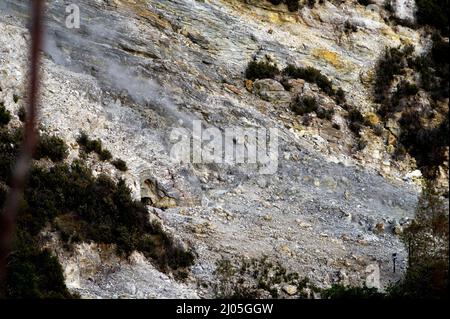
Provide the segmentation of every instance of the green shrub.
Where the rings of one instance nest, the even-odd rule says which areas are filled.
[[[19,109],[17,114],[19,119],[21,122],[25,122],[26,120],[26,111],[25,107],[21,106]]]
[[[81,132],[77,140],[78,143],[87,154],[94,152],[98,155],[100,160],[103,161],[108,161],[112,159],[113,157],[110,151],[106,149],[103,148],[102,143],[100,139],[92,140],[91,140],[85,132]]]
[[[346,22],[344,24],[344,32],[348,34],[350,34],[358,31],[358,30],[357,26],[353,24],[348,20],[346,20]]]
[[[318,107],[316,111],[316,112],[318,118],[323,119],[331,120],[333,115],[334,115],[334,109],[327,109],[322,107]]]
[[[299,7],[300,9],[299,0],[284,0],[287,6],[289,11],[292,12],[298,11]]]
[[[86,152],[89,153],[94,152],[100,155],[102,151],[102,142],[98,139],[94,140],[89,140],[85,147]]]
[[[310,283],[307,278],[301,278],[298,273],[290,272],[278,262],[272,262],[265,255],[264,257],[247,259],[243,258],[237,260],[223,258],[217,262],[217,266],[214,274],[218,280],[218,284],[213,286],[216,297],[228,299],[252,299],[261,298],[261,292],[264,291],[269,294],[273,298],[280,298],[278,291],[274,286],[278,285],[287,284],[295,286],[298,291],[298,297],[304,298],[302,290],[307,287],[314,291],[319,291],[316,287]]]
[[[280,72],[277,66],[264,61],[256,62],[258,61],[251,61],[248,65],[245,73],[245,77],[250,80],[263,79],[269,78],[272,79],[277,75],[280,73]]]
[[[370,0],[358,0],[358,3],[361,5],[366,6],[372,3],[372,1]]]
[[[7,110],[6,109],[3,103],[0,103],[0,127],[3,126],[7,125],[10,121],[11,119],[11,115],[9,111]]]
[[[357,151],[361,151],[365,149],[367,147],[368,143],[364,138],[358,138],[356,145]]]
[[[24,232],[20,232],[15,236],[14,251],[8,258],[6,285],[6,297],[16,299],[36,299],[47,298],[56,299],[75,298],[68,291],[64,281],[63,271],[56,257],[53,256],[48,249],[41,250],[37,245],[35,240]]]
[[[420,299],[427,298],[448,299],[449,241],[449,219],[448,204],[446,205],[445,200],[433,191],[429,182],[424,189],[420,198],[414,219],[403,231],[401,238],[408,253],[408,267],[405,276],[397,283],[388,288],[389,293],[393,297]]]
[[[101,140],[97,139],[95,140],[91,140],[85,132],[81,132],[78,138],[77,139],[78,144],[83,148],[86,153],[90,153],[94,152],[98,154],[99,156],[102,152],[102,144]]]
[[[424,175],[429,178],[435,178],[434,174],[436,173],[436,168],[444,162],[446,157],[445,153],[445,149],[448,145],[449,124],[448,123],[448,113],[446,116],[444,121],[437,127],[428,127],[423,124],[424,120],[421,115],[421,114],[416,111],[410,111],[403,114],[400,120],[401,132],[399,140],[401,144],[405,147],[406,151],[414,157],[419,167]]]
[[[422,25],[429,25],[435,27],[441,31],[443,35],[448,36],[449,32],[449,23],[448,19],[449,5],[449,0],[416,0],[416,4],[417,8],[416,14],[417,22]]]
[[[375,96],[377,102],[383,102],[388,99],[390,90],[391,84],[395,76],[398,75],[404,74],[404,70],[408,65],[407,59],[409,58],[414,50],[412,46],[407,46],[401,49],[397,48],[391,48],[386,50],[382,58],[378,62],[376,69],[375,84],[375,88],[374,92]]]
[[[349,127],[351,131],[358,135],[359,135],[360,131],[363,127],[365,122],[365,120],[361,112],[355,108],[351,108],[348,112]]]
[[[117,169],[124,172],[128,170],[128,169],[127,165],[125,161],[121,159],[115,159],[112,163]]]
[[[308,82],[317,84],[319,88],[320,88],[327,94],[331,96],[335,94],[335,93],[332,87],[332,82],[324,75],[318,70],[311,67],[307,67],[305,68],[301,67],[297,67],[291,64],[290,64],[283,70],[283,74],[292,78],[296,78],[303,79]]]
[[[18,154],[19,146],[21,142],[23,133],[22,134],[22,130],[18,129],[10,132],[5,128],[0,128],[0,180],[8,184],[10,180],[12,171],[15,164],[15,160]]]
[[[64,141],[60,137],[46,135],[42,135],[39,140],[35,156],[35,159],[48,158],[54,162],[63,161],[67,157],[68,153],[68,147]]]
[[[330,288],[322,291],[322,297],[326,299],[351,299],[355,300],[362,299],[382,299],[386,297],[375,288],[368,288],[367,286],[359,287],[348,287],[341,285],[335,284]]]
[[[99,154],[99,157],[101,161],[107,161],[112,159],[113,157],[110,151],[106,149],[102,149]]]
[[[345,93],[344,92],[342,88],[338,88],[338,89],[335,94],[335,102],[339,105],[343,105],[346,101]]]
[[[397,86],[395,91],[390,98],[386,98],[382,104],[382,105],[378,112],[383,118],[385,118],[392,114],[402,111],[406,104],[404,103],[399,103],[403,100],[415,95],[419,92],[419,87],[415,84],[410,83],[404,80],[402,80]]]
[[[286,4],[289,11],[293,12],[297,11],[300,7],[299,0],[267,0],[274,5],[278,5],[282,3]]]
[[[318,104],[315,98],[310,96],[297,96],[297,97],[291,106],[292,111],[298,115],[304,115],[313,112],[317,111],[318,107]]]
[[[16,237],[13,252],[8,259],[8,275],[6,288],[7,296],[17,298],[71,298],[64,284],[62,270],[56,259],[47,250],[41,250],[37,245],[39,235],[45,226],[60,232],[62,241],[68,246],[79,241],[115,244],[119,254],[128,255],[135,250],[141,251],[146,257],[151,258],[160,269],[178,270],[182,271],[194,263],[195,255],[176,244],[172,238],[166,234],[160,225],[149,221],[147,209],[139,202],[133,199],[130,190],[123,180],[116,182],[104,175],[94,177],[92,171],[78,160],[71,164],[59,163],[49,168],[32,165],[17,218]],[[11,171],[22,140],[22,130],[9,131],[0,127],[0,202],[2,206],[6,195],[6,188],[2,185],[9,185]],[[40,141],[47,141],[40,145],[39,154],[60,159],[63,152],[55,152],[55,142],[59,149],[63,149],[61,142],[53,137],[45,137]],[[81,137],[79,141],[83,143],[88,139]]]
[[[84,147],[88,144],[89,140],[88,134],[83,131],[81,131],[79,136],[78,136],[77,140],[76,140],[79,145]]]

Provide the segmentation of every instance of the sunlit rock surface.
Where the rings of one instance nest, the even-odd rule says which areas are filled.
[[[260,98],[245,85],[243,73],[249,60],[269,58],[283,68],[287,63],[318,68],[345,92],[348,100],[364,113],[375,111],[370,92],[374,65],[384,48],[412,42],[419,52],[426,46],[418,32],[401,26],[393,28],[386,24],[379,10],[347,1],[338,7],[330,3],[292,13],[283,6],[274,7],[265,1],[212,0],[136,1],[102,1],[80,0],[81,29],[67,29],[65,25],[65,1],[53,1],[48,5],[42,95],[41,120],[46,129],[65,138],[72,146],[71,156],[78,154],[75,139],[81,129],[101,140],[114,156],[125,159],[130,171],[122,174],[108,164],[92,163],[95,172],[125,177],[136,198],[149,198],[154,207],[150,209],[179,240],[193,247],[198,255],[191,277],[186,283],[180,283],[155,269],[150,262],[136,254],[129,263],[110,256],[100,260],[98,248],[83,244],[70,255],[55,248],[65,270],[68,287],[87,298],[134,298],[211,296],[207,288],[198,288],[197,282],[212,282],[216,260],[222,256],[244,255],[257,257],[263,254],[279,260],[290,269],[308,277],[319,286],[326,287],[339,280],[339,271],[345,271],[351,284],[364,283],[367,265],[379,264],[382,284],[398,278],[402,272],[392,273],[391,253],[398,253],[400,269],[404,266],[405,251],[394,231],[395,226],[413,216],[420,187],[407,177],[416,168],[393,162],[381,140],[368,137],[370,144],[363,152],[354,152],[355,138],[345,125],[343,109],[309,83],[294,83],[290,91],[270,91],[277,103]],[[176,163],[171,158],[171,133],[174,128],[191,129],[194,120],[201,121],[205,128],[278,128],[279,147],[278,166],[275,174],[263,176],[255,165],[204,164]],[[26,26],[26,1],[1,0],[0,9],[0,99],[14,113],[24,101],[13,102],[13,93],[25,97],[28,33]],[[309,127],[303,125],[288,109],[289,96],[300,92],[317,96],[322,104],[337,107],[332,121],[344,126],[340,130],[331,129],[331,122]],[[397,1],[402,16],[409,16],[409,1]],[[346,21],[356,26],[357,31],[349,34],[343,29]],[[377,224],[383,224],[383,232],[373,232]],[[117,271],[107,271],[107,263],[112,263]]]

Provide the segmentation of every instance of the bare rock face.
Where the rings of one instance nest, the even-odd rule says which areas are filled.
[[[416,7],[415,0],[389,0],[390,2],[396,17],[400,19],[409,21],[410,22],[414,22],[415,20],[415,13]]]
[[[198,295],[192,285],[183,284],[178,282],[157,270],[143,255],[135,252],[126,261],[116,255],[114,246],[82,243],[74,245],[71,251],[62,249],[55,234],[46,234],[53,239],[47,242],[47,247],[52,249],[58,257],[63,268],[67,287],[84,298],[111,298],[118,299],[129,298],[152,299],[156,298],[169,299],[183,298],[196,299]]]
[[[253,83],[253,89],[256,95],[269,102],[280,103],[289,103],[291,99],[291,96],[278,81],[271,79],[261,79],[263,80],[258,80]]]
[[[137,199],[144,199],[167,229],[196,251],[197,259],[191,270],[192,284],[182,284],[154,268],[150,261],[137,254],[130,260],[123,260],[108,253],[110,248],[81,243],[72,254],[57,245],[52,246],[64,268],[68,287],[88,298],[132,298],[213,296],[211,291],[201,291],[196,284],[214,282],[215,262],[223,256],[242,255],[252,257],[267,255],[322,287],[330,286],[334,274],[341,272],[342,280],[351,284],[364,282],[368,265],[380,264],[382,284],[397,280],[401,274],[390,272],[391,253],[396,252],[400,261],[407,254],[398,237],[390,232],[375,234],[371,228],[377,221],[406,218],[414,214],[419,188],[403,178],[406,173],[390,163],[383,143],[372,143],[368,153],[351,153],[356,138],[347,126],[346,111],[314,85],[300,80],[291,82],[289,92],[276,80],[244,81],[243,74],[249,61],[269,56],[282,67],[289,63],[317,68],[333,82],[333,86],[344,90],[348,101],[364,114],[374,110],[369,80],[378,58],[385,48],[412,42],[419,50],[424,44],[418,31],[403,28],[399,31],[385,24],[381,13],[347,1],[338,7],[330,2],[294,13],[261,1],[217,0],[135,1],[127,0],[101,1],[79,0],[82,17],[81,29],[67,29],[64,24],[65,6],[59,1],[49,2],[46,41],[43,64],[41,123],[49,131],[64,138],[72,146],[70,160],[77,156],[76,138],[80,130],[100,139],[113,155],[126,161],[129,169],[126,173],[119,172],[110,164],[92,163],[95,174],[106,173],[116,178],[124,178]],[[202,127],[222,131],[230,127],[276,129],[279,142],[276,171],[269,175],[261,174],[257,163],[198,163],[174,161],[171,155],[177,130],[188,136],[193,134],[193,121],[200,121]],[[14,102],[13,94],[26,97],[26,71],[29,34],[26,28],[28,0],[3,0],[0,5],[0,100],[15,115],[22,102]],[[288,109],[288,103],[297,94],[312,94],[323,108],[334,107],[336,112],[329,122],[312,114],[310,127]],[[342,27],[347,19],[356,26],[356,31],[348,35]],[[240,146],[243,137],[239,136],[232,142]],[[387,127],[395,135],[397,127]],[[295,293],[287,286],[287,294]]]

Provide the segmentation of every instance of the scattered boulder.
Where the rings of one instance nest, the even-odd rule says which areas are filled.
[[[253,89],[254,93],[262,99],[269,102],[285,103],[289,103],[291,100],[291,96],[278,81],[271,79],[261,79],[263,80],[258,80],[253,83]]]
[[[403,229],[402,226],[398,225],[395,225],[392,230],[395,235],[399,235],[403,233]]]
[[[291,296],[297,294],[298,289],[297,288],[296,286],[287,284],[282,287],[282,290],[287,294]]]
[[[385,231],[385,227],[384,223],[379,222],[379,223],[376,224],[373,230],[375,233],[379,234],[384,232]]]

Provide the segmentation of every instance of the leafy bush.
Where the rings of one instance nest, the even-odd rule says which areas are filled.
[[[77,139],[77,143],[81,146],[82,146],[84,150],[88,153],[90,153],[94,152],[100,155],[102,151],[102,143],[99,139],[93,140],[90,139],[88,135],[84,132],[81,132],[79,137]]]
[[[0,181],[3,181],[7,183],[10,181],[11,175],[16,158],[18,154],[18,150],[22,139],[22,130],[18,129],[10,132],[5,128],[0,128]]]
[[[338,89],[335,94],[335,102],[339,105],[343,105],[346,101],[346,99],[344,91],[343,92],[342,88],[338,88]]]
[[[264,61],[256,62],[258,61],[251,61],[248,65],[246,70],[245,75],[246,78],[251,80],[271,78],[272,79],[281,72],[279,70],[276,65],[273,65],[268,62]]]
[[[78,143],[83,149],[87,154],[94,152],[98,155],[100,160],[103,161],[108,161],[112,159],[113,157],[110,151],[106,149],[103,148],[102,143],[100,139],[92,140],[91,140],[85,132],[81,132],[77,140]]]
[[[300,7],[299,2],[299,0],[284,0],[287,6],[289,11],[293,12],[297,11]]]
[[[104,175],[94,177],[91,170],[80,161],[76,160],[70,165],[63,163],[58,163],[49,168],[40,167],[36,165],[32,166],[22,202],[18,213],[14,249],[8,260],[8,275],[6,289],[8,297],[27,298],[68,298],[73,297],[67,292],[61,268],[56,260],[48,251],[42,250],[37,246],[39,233],[47,225],[61,233],[61,239],[68,245],[80,241],[115,244],[119,254],[127,255],[136,249],[155,262],[162,269],[181,270],[192,265],[195,258],[194,254],[177,245],[172,238],[166,234],[159,223],[150,223],[147,210],[140,202],[133,200],[130,190],[123,180],[116,182]],[[0,130],[0,208],[3,204],[6,192],[3,185],[9,185],[11,172],[22,138],[22,130],[8,131],[4,128]],[[54,149],[65,149],[61,140],[53,137],[45,137],[40,141],[47,141],[40,145],[39,153],[57,161],[61,160],[63,152]],[[79,140],[86,143],[86,138],[82,135]]]
[[[149,223],[147,210],[141,203],[133,200],[129,189],[123,180],[116,183],[106,176],[93,177],[92,172],[79,161],[75,161],[71,166],[59,164],[47,170],[42,168],[33,167],[30,175],[28,187],[25,192],[25,197],[28,207],[23,213],[23,217],[28,229],[33,233],[39,231],[46,222],[52,222],[56,216],[69,213],[73,214],[84,223],[77,231],[76,237],[83,241],[91,241],[110,244],[116,244],[119,252],[127,255],[134,250],[151,249],[142,251],[147,256],[155,259],[162,268],[169,266],[175,269],[179,267],[178,262],[184,266],[193,260],[192,254],[177,247],[158,225]],[[154,247],[144,244],[147,240],[154,243]]]
[[[447,56],[449,42],[438,33],[433,33],[432,38],[432,48],[420,56],[412,56],[414,49],[410,46],[399,49],[388,49],[378,64],[377,74],[375,84],[376,101],[382,103],[378,111],[382,118],[386,119],[397,113],[401,112],[400,124],[401,130],[398,140],[396,154],[398,159],[402,159],[407,152],[414,157],[424,176],[433,179],[436,175],[436,170],[445,160],[445,147],[448,147],[448,139],[443,137],[448,133],[448,109],[435,107],[440,104],[448,103],[449,91],[449,67]],[[417,100],[413,97],[420,91],[425,93],[432,111],[428,106],[417,105]],[[414,83],[407,82],[404,70],[407,68],[411,69],[420,75]],[[446,119],[437,128],[429,114],[438,114],[440,118]],[[392,91],[392,81],[397,76],[400,81],[396,88]]]
[[[410,111],[403,114],[400,120],[401,134],[399,141],[406,148],[407,152],[415,158],[424,175],[429,178],[433,178],[435,173],[435,169],[444,162],[446,157],[445,152],[445,147],[448,146],[448,137],[449,131],[448,114],[442,123],[437,127],[433,128],[429,128],[423,124],[423,120],[417,111]]]
[[[448,298],[449,243],[449,216],[448,207],[443,199],[433,191],[429,184],[425,187],[419,200],[415,218],[411,224],[405,228],[401,238],[408,253],[408,266],[406,274],[402,280],[396,284],[390,287],[389,292],[393,297],[414,298]]]
[[[367,286],[359,287],[348,287],[341,285],[335,284],[330,288],[322,291],[322,297],[326,299],[382,299],[386,297],[375,288],[368,288]]]
[[[372,3],[372,1],[370,0],[358,0],[358,3],[361,5],[366,6]]]
[[[285,3],[287,6],[289,11],[293,12],[297,11],[300,7],[299,2],[299,0],[267,0],[270,2],[274,5],[278,5],[282,3]]]
[[[17,116],[18,114],[19,119],[21,122],[25,122],[26,120],[26,111],[25,107],[21,106],[18,111]]]
[[[63,161],[67,157],[68,153],[68,148],[65,142],[61,138],[54,136],[44,135],[40,137],[35,156],[36,159],[40,159],[46,157],[55,162]]]
[[[393,48],[387,49],[382,57],[378,62],[376,69],[375,86],[375,91],[374,89],[375,97],[377,102],[382,102],[388,99],[390,90],[391,84],[394,79],[396,75],[404,74],[404,70],[408,64],[407,60],[411,55],[413,51],[413,46],[407,46],[401,49],[397,48]]]
[[[323,119],[331,120],[333,115],[334,115],[334,109],[327,109],[322,107],[318,107],[316,111],[316,112],[318,118]]]
[[[291,106],[292,111],[298,115],[302,115],[317,111],[318,107],[318,104],[315,98],[310,96],[297,96],[297,97]]]
[[[283,70],[283,74],[290,77],[295,78],[303,79],[308,82],[317,84],[319,88],[320,88],[327,94],[331,96],[335,94],[334,90],[333,90],[331,81],[324,75],[318,70],[311,67],[307,67],[305,68],[301,67],[297,67],[291,64],[290,64]]]
[[[101,161],[107,161],[112,159],[113,157],[110,151],[106,149],[102,149],[99,154],[98,154]]]
[[[344,32],[348,34],[350,34],[358,31],[358,30],[357,26],[353,24],[348,20],[346,20],[346,22],[344,24]]]
[[[350,130],[356,134],[359,135],[360,131],[364,125],[365,120],[361,112],[355,108],[351,108],[348,110],[348,114],[349,126]]]
[[[7,125],[10,121],[11,119],[11,115],[9,111],[7,110],[6,109],[3,103],[0,103],[0,127],[3,126]]]
[[[274,298],[280,297],[276,285],[289,284],[296,287],[300,298],[306,297],[302,290],[307,287],[314,291],[319,290],[311,284],[307,278],[301,278],[298,273],[290,273],[278,262],[272,262],[265,255],[264,257],[247,259],[243,258],[239,260],[229,259],[223,258],[217,262],[217,267],[214,273],[219,283],[213,287],[217,298],[234,299],[254,299],[264,297],[261,293],[264,292]]]
[[[124,172],[128,170],[128,169],[127,165],[125,161],[121,159],[115,159],[112,163],[117,169]]]
[[[15,249],[8,259],[6,283],[5,291],[7,297],[17,299],[17,298],[36,299],[46,298],[59,299],[74,298],[75,296],[69,293],[64,281],[63,271],[56,257],[52,256],[49,250],[46,249],[42,250],[38,247],[35,240],[30,236],[24,232],[19,232],[15,237]]]
[[[429,25],[435,27],[441,31],[444,35],[448,36],[449,32],[449,23],[448,19],[449,5],[449,0],[416,0],[416,4],[417,8],[416,14],[417,22],[423,25]]]

